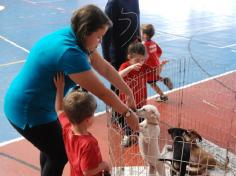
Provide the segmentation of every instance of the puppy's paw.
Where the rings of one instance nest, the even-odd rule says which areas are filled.
[[[169,145],[167,145],[166,148],[167,151],[173,151],[173,146]]]

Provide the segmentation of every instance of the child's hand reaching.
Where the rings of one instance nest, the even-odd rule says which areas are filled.
[[[55,112],[56,110],[58,117],[59,115],[63,110],[63,105],[64,89],[65,83],[64,78],[64,74],[62,73],[57,73],[57,74],[54,78],[53,80],[56,88],[57,89],[56,93],[55,106]]]
[[[103,174],[103,176],[111,176],[111,175],[108,171],[104,171]]]
[[[63,90],[64,91],[65,82],[64,81],[64,74],[60,72],[61,73],[57,73],[57,74],[54,78],[54,82],[55,86],[57,89],[57,91],[59,91]]]
[[[83,171],[83,175],[88,176],[97,175],[99,173],[103,173],[104,176],[106,172],[106,176],[110,171],[110,167],[108,163],[104,161],[102,161],[96,168]]]
[[[160,65],[162,66],[169,62],[169,60],[163,60]]]
[[[137,71],[141,69],[139,68],[141,68],[143,64],[141,63],[134,63],[136,64],[132,64],[124,69],[120,71],[119,70],[119,74],[124,78],[127,74],[128,76],[128,73],[134,70]]]
[[[102,170],[109,172],[110,172],[110,166],[107,162],[103,161],[99,164],[99,166],[101,169]]]
[[[137,63],[130,66],[131,71],[132,70],[137,70],[135,71],[141,70],[139,69],[143,66],[142,65],[141,63]]]

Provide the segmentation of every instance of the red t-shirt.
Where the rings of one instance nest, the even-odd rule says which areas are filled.
[[[158,46],[158,44],[151,40],[150,40],[143,42],[143,43],[146,48],[148,56],[147,57],[145,64],[146,64],[151,67],[155,67],[160,65],[160,58],[162,53],[162,49]]]
[[[75,135],[71,129],[71,125],[65,113],[61,113],[59,116],[59,120],[62,126],[63,132],[63,138],[66,151],[69,163],[70,163],[71,174],[69,175],[74,176],[84,176],[82,171],[84,170],[97,168],[96,167],[102,162],[102,158],[98,144],[97,140],[91,135],[93,134],[85,135]],[[102,176],[102,173],[100,173],[95,176]]]
[[[131,71],[123,78],[128,85],[131,89],[132,91],[136,102],[137,108],[139,108],[146,104],[147,94],[147,89],[146,85],[147,81],[146,77],[147,75],[148,69],[147,65],[143,64],[143,66],[138,71],[134,70]],[[119,69],[119,71],[120,71],[126,68],[131,65],[130,64],[129,61],[127,61],[121,65]],[[124,93],[121,92],[119,96],[122,101],[125,102],[126,98]]]
[[[153,71],[148,74],[148,81],[154,81],[159,80],[159,75],[158,77],[156,72],[155,72],[158,67],[159,65],[160,67],[160,58],[162,53],[162,49],[153,41],[151,40],[150,40],[143,42],[143,43],[146,48],[147,54],[147,58],[145,62],[145,64],[149,66],[151,70]]]

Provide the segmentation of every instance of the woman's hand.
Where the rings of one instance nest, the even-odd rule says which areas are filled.
[[[130,128],[135,132],[139,131],[139,125],[138,118],[137,114],[132,111],[131,112],[131,116],[129,117],[125,117],[125,120]]]
[[[126,95],[127,99],[127,105],[132,109],[136,109],[136,104],[133,93],[132,94],[132,90],[130,90],[130,93]]]

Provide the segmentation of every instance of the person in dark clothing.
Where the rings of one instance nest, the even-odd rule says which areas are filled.
[[[102,47],[103,55],[106,60],[111,63],[116,70],[118,70],[120,66],[125,60],[124,60],[127,56],[127,49],[129,45],[129,44],[138,39],[140,39],[140,20],[139,1],[137,0],[108,0],[108,1],[105,8],[105,12],[109,18],[110,18],[113,23],[113,25],[108,31],[103,38],[102,43]]]

